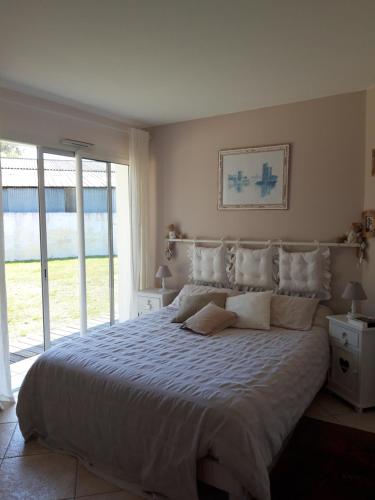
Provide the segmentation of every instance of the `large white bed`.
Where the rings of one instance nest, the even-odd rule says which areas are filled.
[[[43,354],[31,368],[20,390],[17,409],[21,431],[26,439],[39,436],[47,445],[75,455],[116,482],[148,497],[175,500],[197,500],[197,473],[210,475],[210,464],[218,465],[241,486],[238,498],[270,499],[269,470],[285,440],[325,381],[329,362],[329,352],[327,332],[320,318],[309,332],[274,328],[268,331],[229,328],[214,336],[203,337],[181,329],[170,320],[177,310],[173,305],[158,311],[110,328],[105,331],[69,341]]]

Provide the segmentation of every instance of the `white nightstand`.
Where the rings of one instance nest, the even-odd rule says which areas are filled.
[[[347,320],[346,315],[334,315],[328,316],[329,322],[329,333],[331,349],[331,364],[328,381],[328,388],[352,404],[353,404],[357,411],[362,411],[362,409],[375,406],[375,328],[363,328],[352,325]]]
[[[152,312],[161,309],[161,308],[170,304],[178,294],[178,290],[164,289],[146,289],[138,292],[138,316]]]

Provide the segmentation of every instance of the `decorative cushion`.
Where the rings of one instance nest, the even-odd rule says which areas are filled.
[[[234,312],[239,316],[233,327],[239,328],[262,329],[270,330],[270,312],[272,292],[268,291],[269,292],[251,292],[236,296],[227,298],[226,303],[226,310]]]
[[[327,318],[328,315],[332,315],[333,311],[327,306],[320,304],[319,304],[316,310],[316,312],[313,319],[313,326],[321,327],[326,329],[328,331],[329,324],[329,320]]]
[[[331,297],[330,290],[331,272],[330,274],[330,252],[328,248],[324,250],[319,249],[308,252],[288,252],[281,248],[279,248],[279,292],[283,294],[313,297],[324,299],[328,299]]]
[[[214,334],[219,332],[228,327],[232,326],[237,321],[237,315],[218,306],[211,302],[201,309],[195,314],[186,320],[180,328],[192,330],[194,332],[204,335]]]
[[[244,285],[256,289],[273,289],[275,286],[275,282],[273,278],[273,250],[271,246],[270,248],[258,249],[238,248],[234,251],[233,268],[233,276],[234,274],[233,284],[237,286],[242,286]]]
[[[313,319],[320,299],[307,298],[305,297],[297,297],[281,295],[273,295],[271,301],[271,325],[289,329],[300,330],[311,330]]]
[[[229,288],[218,288],[213,286],[209,286],[192,284],[185,284],[177,296],[173,301],[171,305],[178,306],[182,298],[187,295],[203,295],[209,293],[225,293],[228,295],[238,295],[240,292],[233,290]]]
[[[172,320],[172,322],[181,323],[197,312],[209,303],[211,302],[215,303],[218,307],[224,308],[226,302],[227,294],[223,293],[208,293],[203,295],[189,296],[183,296],[181,299],[178,312],[176,316]]]
[[[228,281],[226,274],[225,263],[225,249],[223,245],[214,248],[202,247],[194,245],[190,250],[188,255],[189,255],[191,262],[190,280],[197,284],[226,284]]]

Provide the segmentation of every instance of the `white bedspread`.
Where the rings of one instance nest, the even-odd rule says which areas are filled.
[[[176,310],[171,306],[159,311],[110,328],[104,332],[65,342],[43,354],[31,368],[20,391],[17,409],[21,430],[25,438],[38,434],[50,446],[74,453],[93,464],[105,467],[112,476],[140,486],[144,492],[151,492],[171,500],[196,500],[196,461],[210,454],[230,470],[252,496],[260,500],[270,498],[268,469],[283,442],[324,382],[328,367],[329,352],[327,332],[318,326],[307,332],[274,329],[267,331],[228,329],[212,337],[204,337],[182,330],[170,321]]]

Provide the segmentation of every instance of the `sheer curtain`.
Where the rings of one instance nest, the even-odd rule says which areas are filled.
[[[11,379],[10,370],[9,349],[8,328],[7,313],[7,308],[5,278],[5,267],[4,263],[5,259],[4,248],[3,206],[1,168],[1,162],[0,164],[0,408],[2,408],[2,403],[14,400],[11,388]]]
[[[130,274],[129,316],[134,318],[137,314],[137,292],[151,285],[153,281],[152,270],[150,264],[150,250],[149,233],[150,229],[149,204],[149,169],[149,133],[142,130],[130,128],[129,147],[129,217],[130,239],[130,254],[129,258]]]

